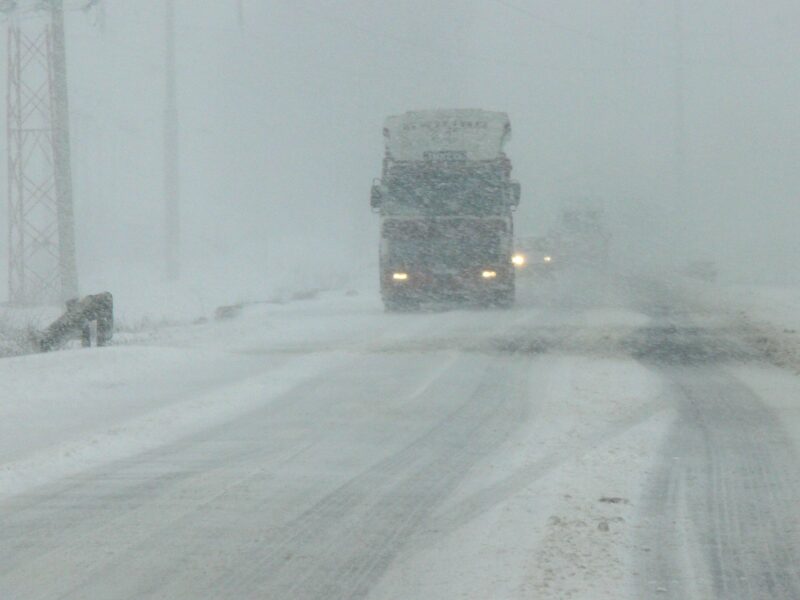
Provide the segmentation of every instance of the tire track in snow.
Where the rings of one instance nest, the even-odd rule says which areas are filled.
[[[777,419],[751,390],[723,372],[708,368],[676,367],[663,370],[673,383],[679,417],[663,447],[662,463],[644,497],[643,526],[639,545],[650,549],[641,559],[640,596],[682,599],[712,597],[730,599],[800,599],[800,516],[796,507],[800,496],[798,457]]]
[[[448,394],[462,394],[465,399],[455,411],[407,447],[348,482],[301,515],[279,529],[267,548],[253,548],[246,568],[227,578],[214,582],[211,588],[230,594],[247,594],[256,589],[267,596],[302,598],[363,598],[408,540],[424,522],[426,517],[466,476],[470,467],[504,440],[523,420],[527,409],[526,384],[527,369],[519,367],[525,363],[506,359],[458,366],[452,375],[457,381],[447,381]],[[431,401],[437,401],[440,382],[436,388],[428,391]]]
[[[339,411],[337,405],[320,402],[320,390],[325,389],[336,374],[325,373],[306,380],[282,401],[260,407],[258,411],[166,446],[71,477],[31,493],[15,497],[0,505],[3,516],[0,543],[0,589],[9,589],[22,573],[31,572],[31,577],[21,585],[37,581],[41,590],[49,580],[66,596],[80,597],[108,572],[118,569],[126,556],[144,554],[165,532],[186,526],[223,494],[234,494],[251,483],[326,437],[325,422]],[[406,382],[367,372],[366,384],[379,393],[408,398]],[[425,381],[434,382],[455,362],[455,357],[445,357],[443,362],[429,364]],[[149,581],[166,581],[183,566],[160,563],[150,574]],[[277,426],[298,418],[306,428],[286,436]],[[249,439],[254,433],[242,430],[242,423],[267,423],[258,438]],[[64,573],[62,568],[76,561],[90,566]],[[113,556],[105,551],[109,540],[117,540]],[[46,564],[60,565],[58,569],[47,569]],[[423,392],[422,384],[411,395]],[[308,420],[307,415],[314,413],[317,419]],[[65,512],[70,518],[57,518]],[[235,441],[226,442],[232,434]]]
[[[746,334],[729,331],[715,339],[712,330],[701,336],[693,323],[692,299],[680,296],[676,291],[657,284],[639,290],[643,310],[663,326],[649,329],[649,338],[636,358],[657,370],[670,385],[671,399],[678,416],[661,450],[660,465],[642,499],[639,547],[648,549],[640,557],[636,582],[640,596],[685,599],[723,598],[727,600],[795,600],[800,597],[800,476],[797,452],[779,420],[751,389],[722,367],[730,357],[728,348],[739,347],[735,357],[744,362],[767,362],[763,354],[746,340]],[[679,337],[668,338],[670,330],[684,334]]]
[[[454,531],[464,526],[501,503],[516,495],[535,482],[545,477],[565,464],[590,452],[598,446],[605,445],[652,418],[663,411],[663,405],[657,403],[644,406],[622,419],[606,427],[595,431],[586,439],[581,442],[548,454],[508,475],[498,482],[469,496],[450,509],[444,514],[436,516],[437,535]]]

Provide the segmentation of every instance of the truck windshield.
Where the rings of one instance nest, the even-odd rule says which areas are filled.
[[[386,208],[387,214],[467,215],[477,216],[502,214],[509,211],[504,201],[504,172],[497,164],[479,165],[467,163],[455,163],[441,165],[437,163],[425,163],[420,165],[395,165],[391,170],[387,179],[389,198]]]

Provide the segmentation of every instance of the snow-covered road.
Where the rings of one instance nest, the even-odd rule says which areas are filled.
[[[0,360],[0,599],[231,598],[464,598],[707,599],[800,598],[800,377],[774,365],[733,317],[674,290],[616,280],[595,282],[578,293],[564,283],[526,291],[514,310],[463,310],[386,315],[373,295],[328,294],[316,300],[250,309],[237,320],[171,329],[107,349]]]

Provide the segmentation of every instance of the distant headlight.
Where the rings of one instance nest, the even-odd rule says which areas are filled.
[[[408,280],[408,274],[404,272],[396,272],[392,274],[392,279],[396,281],[404,281]]]
[[[511,257],[511,262],[516,266],[524,266],[526,262],[526,258],[524,254],[519,253],[515,254]]]
[[[495,271],[489,270],[485,270],[483,271],[482,272],[482,277],[485,279],[491,279],[495,278],[497,274]]]
[[[543,257],[543,262],[548,263],[552,262],[552,257],[548,255],[547,255]]]

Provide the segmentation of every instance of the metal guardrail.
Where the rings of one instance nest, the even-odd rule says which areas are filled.
[[[113,304],[113,297],[111,293],[105,292],[99,294],[87,296],[83,298],[70,300],[66,304],[66,312],[49,326],[37,339],[39,348],[42,352],[56,350],[72,339],[80,339],[83,347],[90,347],[92,343],[92,324],[96,323],[96,346],[106,346],[112,340],[114,327]]]

